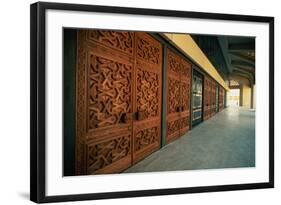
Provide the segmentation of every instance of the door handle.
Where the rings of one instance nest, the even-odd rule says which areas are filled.
[[[138,121],[141,120],[145,120],[143,119],[147,118],[145,111],[138,111],[136,112],[135,112],[133,117],[135,121],[136,120]]]
[[[132,113],[122,113],[120,119],[119,118],[119,123],[126,123],[130,121],[131,119],[132,121]]]

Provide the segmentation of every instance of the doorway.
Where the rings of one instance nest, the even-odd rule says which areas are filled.
[[[192,95],[192,126],[194,126],[201,122],[202,120],[202,104],[203,82],[203,78],[201,74],[195,70],[193,70]]]

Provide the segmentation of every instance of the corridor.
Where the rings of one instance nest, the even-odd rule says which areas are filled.
[[[127,173],[161,171],[188,170],[201,169],[224,168],[251,167],[255,167],[255,112],[245,108],[234,107],[232,108],[227,108],[213,117],[193,128],[193,129],[177,140],[163,147],[135,165],[124,171]]]

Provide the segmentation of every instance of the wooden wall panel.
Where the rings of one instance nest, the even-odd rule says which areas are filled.
[[[210,116],[214,116],[216,113],[216,82],[215,80],[211,80],[211,105]]]
[[[167,135],[166,142],[168,143],[176,139],[180,136],[181,121],[180,117],[181,95],[181,78],[180,80],[181,72],[181,60],[179,56],[178,56],[169,49],[167,51],[167,85],[167,101],[166,114],[167,112],[166,123]]]
[[[180,112],[181,118],[181,126],[180,135],[182,135],[186,133],[190,128],[190,111],[191,93],[190,95],[191,89],[191,64],[187,61],[184,59],[182,59],[182,65],[181,84],[181,114]]]
[[[167,137],[166,142],[169,143],[182,135],[187,132],[190,128],[190,103],[191,97],[190,99],[191,77],[191,64],[181,57],[169,49],[168,48],[166,57],[167,59],[167,105],[166,110],[167,116],[166,121]]]
[[[161,141],[162,79],[162,66],[163,56],[161,43],[145,32],[120,32],[100,30],[78,30],[77,55],[76,84],[76,156],[75,163],[77,175],[86,174],[115,173],[122,171],[160,148]],[[190,94],[191,84],[191,65],[186,59],[167,48],[166,60],[167,64],[166,114],[166,142],[168,143],[178,138],[190,129],[190,108],[191,98]],[[216,82],[209,77],[204,76],[203,119],[208,119],[216,113]],[[219,88],[219,110],[224,108],[224,90]]]
[[[78,35],[77,70],[76,77],[77,84],[76,103],[76,175],[84,174],[113,173],[122,171],[160,147],[161,126],[162,66],[162,49],[161,44],[146,33],[105,31],[97,30],[79,30]]]
[[[219,91],[219,111],[223,110],[224,109],[224,105],[225,91],[223,88],[223,87],[220,86]]]
[[[204,95],[203,102],[204,100],[203,105],[204,105],[203,114],[203,119],[206,120],[210,118],[211,116],[211,91],[212,83],[210,78],[206,76],[204,76]]]
[[[217,111],[216,106],[217,100],[216,98],[217,86],[219,86],[218,93],[219,91],[219,111],[221,111],[223,109],[224,105],[224,90],[222,87],[222,86],[217,85],[217,82],[209,77],[205,75],[204,80],[204,104],[204,112],[203,119],[206,120],[215,115]]]
[[[150,35],[143,32],[136,32],[135,40],[136,44],[135,77],[135,91],[134,109],[136,113],[136,117],[133,123],[134,144],[133,145],[133,163],[135,163],[159,148],[161,143],[161,115],[162,83],[162,45]]]

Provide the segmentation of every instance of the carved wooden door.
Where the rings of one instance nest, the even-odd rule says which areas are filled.
[[[167,88],[167,92],[166,97],[167,95],[167,102],[166,100],[167,105],[166,110],[167,115],[166,120],[166,133],[167,137],[166,139],[166,143],[169,143],[174,140],[180,137],[180,131],[181,123],[180,119],[181,99],[181,83],[180,79],[181,71],[181,61],[179,56],[178,56],[169,49],[167,49]]]
[[[133,124],[133,133],[134,137],[133,146],[133,163],[135,163],[156,150],[160,148],[161,132],[161,113],[162,79],[162,47],[160,43],[148,34],[141,32],[136,32],[135,35],[136,55],[135,62],[135,90],[134,110],[136,114]]]
[[[186,133],[190,128],[190,102],[191,82],[191,64],[185,60],[183,59],[182,58],[181,81],[181,122],[180,135],[182,135]]]
[[[167,102],[166,111],[167,115],[166,120],[166,127],[167,133],[166,131],[167,136],[166,143],[170,143],[172,141],[176,139],[189,130],[190,118],[190,91],[191,69],[191,64],[184,60],[184,59],[177,55],[169,49],[167,49],[167,95],[166,93],[167,98]]]
[[[216,112],[216,82],[215,80],[211,80],[211,116],[214,116]]]
[[[133,112],[133,105],[134,47],[134,34],[129,32],[118,32],[87,30],[82,30],[78,32],[78,56],[77,73],[76,118],[77,141],[76,144],[76,174],[82,174],[105,173],[118,172],[131,165],[132,161],[131,152],[132,154],[132,120],[129,115]]]
[[[219,110],[221,111],[224,107],[224,90],[221,85],[219,88]]]
[[[76,96],[76,174],[116,173],[121,171],[132,165],[133,163],[159,148],[160,144],[161,127],[161,105],[162,51],[160,44],[147,34],[143,33],[106,31],[96,30],[79,30],[78,37]]]

